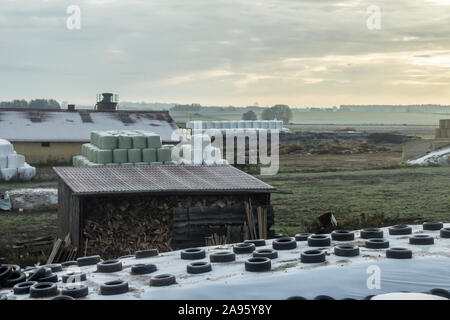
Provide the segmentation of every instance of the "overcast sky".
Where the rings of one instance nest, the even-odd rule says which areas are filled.
[[[80,104],[94,104],[97,92],[118,92],[121,100],[159,102],[198,103],[205,105],[251,105],[256,102],[263,106],[284,103],[293,106],[330,106],[344,104],[414,104],[431,103],[450,104],[450,0],[341,0],[83,0],[0,0],[0,100],[46,98]],[[66,12],[68,5],[78,5],[81,10],[81,29],[68,30],[66,23],[70,15]],[[381,11],[381,28],[370,30],[367,26],[367,7],[377,5]]]

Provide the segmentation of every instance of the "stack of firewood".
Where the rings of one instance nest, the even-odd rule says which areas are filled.
[[[83,242],[81,255],[99,255],[104,259],[109,259],[116,258],[123,255],[132,254],[138,250],[143,250],[152,248],[157,249],[162,252],[171,250],[172,232],[172,216],[170,207],[174,205],[163,201],[149,200],[141,199],[130,201],[123,199],[97,199],[86,202],[87,214],[83,222],[82,229]]]

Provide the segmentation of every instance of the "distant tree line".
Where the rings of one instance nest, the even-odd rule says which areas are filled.
[[[60,105],[56,100],[52,99],[38,99],[30,100],[29,102],[23,99],[21,100],[6,101],[0,102],[0,108],[23,109],[61,109]]]

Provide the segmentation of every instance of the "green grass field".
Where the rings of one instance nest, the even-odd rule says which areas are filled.
[[[341,227],[351,229],[370,226],[371,223],[387,225],[402,223],[420,223],[426,220],[450,220],[450,195],[448,185],[450,178],[450,167],[405,168],[376,170],[367,170],[309,173],[304,173],[298,166],[283,166],[277,176],[259,176],[257,177],[281,190],[289,190],[294,194],[272,194],[272,202],[275,213],[275,231],[291,235],[300,232],[304,232],[311,223],[318,216],[326,212],[333,212]]]

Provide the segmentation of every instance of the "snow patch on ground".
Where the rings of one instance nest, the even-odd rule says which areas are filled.
[[[425,156],[415,160],[411,160],[407,162],[407,164],[414,165],[419,165],[440,164],[449,164],[450,162],[450,147],[446,147],[441,149],[431,152]]]

